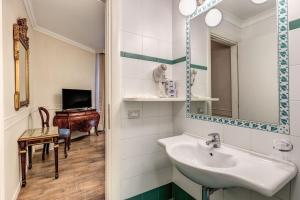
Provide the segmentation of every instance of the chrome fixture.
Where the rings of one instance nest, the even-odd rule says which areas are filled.
[[[207,140],[206,142],[206,146],[207,144],[208,146],[212,144],[213,148],[220,148],[221,144],[220,135],[219,133],[211,133],[207,135],[213,138],[211,140]]]

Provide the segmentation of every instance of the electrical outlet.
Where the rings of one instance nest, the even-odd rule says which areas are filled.
[[[128,113],[128,119],[136,119],[140,118],[140,110],[129,110]]]

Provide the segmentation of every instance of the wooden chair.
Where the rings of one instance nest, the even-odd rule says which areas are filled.
[[[59,139],[63,139],[64,141],[64,150],[65,158],[67,158],[67,146],[68,148],[71,140],[70,131],[69,129],[59,129]],[[50,117],[49,113],[47,109],[43,107],[40,107],[38,108],[42,123],[42,128],[49,127],[49,121]],[[49,154],[49,142],[48,144],[44,144],[43,148],[42,157],[43,161],[45,158],[45,153]]]

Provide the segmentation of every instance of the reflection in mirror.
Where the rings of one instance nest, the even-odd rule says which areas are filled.
[[[20,44],[19,58],[20,70],[19,74],[20,82],[20,101],[25,101],[26,99],[26,50],[22,44]]]
[[[191,114],[203,114],[238,119],[279,124],[279,97],[277,51],[277,29],[276,0],[269,0],[262,4],[255,4],[250,0],[224,0],[215,7],[222,12],[222,21],[217,27],[208,27],[205,21],[205,14],[197,16],[191,20],[191,95],[192,99],[191,104]]]

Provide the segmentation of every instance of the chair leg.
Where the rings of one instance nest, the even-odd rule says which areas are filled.
[[[64,153],[66,159],[68,155],[67,153],[68,139],[67,137],[65,138],[64,139]]]
[[[49,154],[49,150],[50,144],[49,143],[45,145],[47,145],[46,152],[48,156]]]
[[[71,140],[71,136],[70,136],[66,139],[68,139],[68,144],[67,142],[68,146],[68,150],[70,150]]]
[[[45,160],[45,156],[46,148],[46,144],[44,144],[43,147],[42,156],[42,160]]]
[[[98,133],[98,128],[99,127],[95,126],[95,132],[97,136],[99,136]]]

